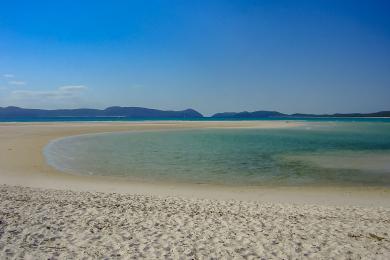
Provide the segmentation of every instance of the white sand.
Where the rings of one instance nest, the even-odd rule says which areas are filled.
[[[138,258],[153,259],[160,258],[183,259],[207,259],[212,258],[225,259],[240,258],[251,259],[264,258],[299,259],[303,258],[322,259],[336,258],[345,259],[390,259],[390,209],[349,207],[294,205],[232,201],[185,199],[172,197],[164,198],[141,195],[124,195],[104,193],[93,193],[34,189],[8,186],[0,186],[0,258],[27,258],[36,259],[59,258],[75,259],[88,258]]]
[[[287,187],[281,188],[261,187],[229,187],[206,185],[188,185],[128,182],[123,180],[103,177],[75,176],[58,172],[47,165],[41,151],[50,140],[72,135],[116,131],[176,129],[218,127],[253,127],[268,128],[293,127],[301,123],[266,122],[166,122],[100,123],[0,124],[0,185],[0,230],[0,259],[15,258],[43,259],[48,258],[72,259],[89,258],[170,258],[174,259],[209,258],[311,258],[390,259],[390,190],[386,188]]]

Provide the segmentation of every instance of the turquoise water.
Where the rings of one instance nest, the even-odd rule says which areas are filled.
[[[53,167],[72,174],[117,176],[134,180],[203,183],[231,185],[346,185],[357,186],[361,185],[390,186],[390,123],[382,122],[312,122],[299,127],[284,129],[206,129],[134,132],[85,135],[60,139],[49,144],[45,149],[46,158]]]

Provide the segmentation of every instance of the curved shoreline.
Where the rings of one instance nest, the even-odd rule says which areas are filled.
[[[52,140],[69,136],[85,134],[94,134],[108,132],[159,130],[193,129],[198,128],[271,128],[290,127],[302,125],[302,122],[270,121],[256,121],[192,122],[163,121],[159,122],[84,123],[11,123],[0,124],[0,184],[42,188],[51,188],[64,190],[112,192],[130,194],[139,194],[163,196],[174,196],[195,198],[248,200],[253,201],[307,204],[378,206],[390,207],[390,189],[370,187],[343,188],[337,187],[230,187],[202,184],[169,184],[142,182],[126,181],[117,178],[93,176],[76,176],[60,172],[47,165],[43,153],[44,147]]]

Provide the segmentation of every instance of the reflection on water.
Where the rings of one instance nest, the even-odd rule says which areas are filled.
[[[170,131],[140,132],[88,135],[66,138],[53,142],[46,147],[45,152],[49,164],[59,169],[73,174],[118,176],[132,179],[202,183],[213,183],[233,185],[373,185],[390,186],[389,160],[390,156],[390,123],[376,122],[316,122],[300,127],[285,129],[209,129]]]

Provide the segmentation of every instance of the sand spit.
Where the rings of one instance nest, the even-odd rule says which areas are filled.
[[[174,121],[152,121],[148,122],[89,122],[77,123],[73,122],[65,123],[0,123],[0,184],[5,184],[13,186],[23,186],[39,188],[48,188],[80,191],[117,193],[183,197],[191,198],[252,200],[265,202],[340,205],[346,205],[370,207],[384,206],[390,208],[390,188],[366,187],[344,188],[330,187],[314,187],[310,188],[296,187],[275,188],[269,187],[223,187],[211,185],[196,185],[149,183],[126,181],[105,177],[72,175],[57,171],[47,164],[42,151],[49,142],[55,139],[76,135],[107,132],[191,129],[214,128],[268,128],[301,127],[309,122],[273,121],[195,122]]]
[[[322,259],[339,258],[346,259],[390,259],[390,208],[372,208],[302,205],[196,199],[103,193],[81,192],[30,188],[2,185],[0,189],[0,258],[65,259],[99,258],[194,259],[207,259],[211,258],[228,259],[236,258],[295,259],[307,258]]]

